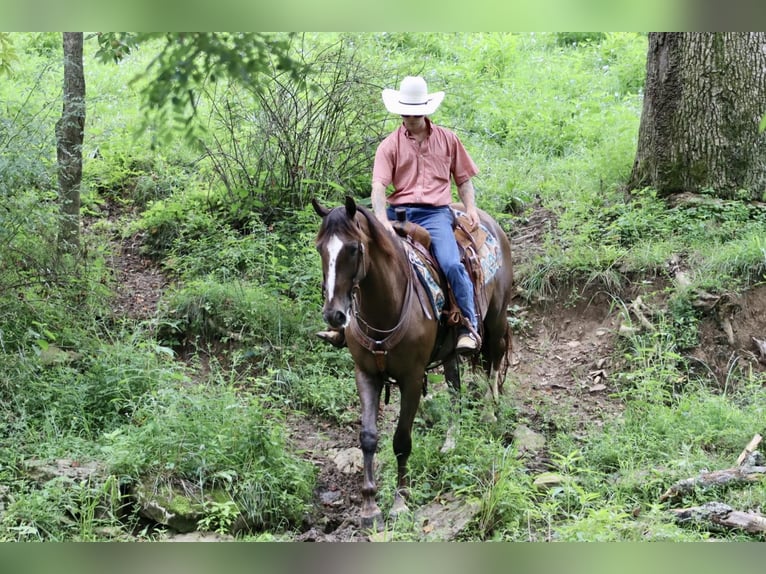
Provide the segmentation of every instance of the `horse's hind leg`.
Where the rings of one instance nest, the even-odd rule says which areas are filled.
[[[444,374],[448,385],[450,396],[456,408],[450,410],[450,415],[451,419],[450,423],[441,452],[445,453],[454,449],[456,445],[456,439],[457,429],[460,419],[460,400],[461,388],[459,364],[455,355],[444,361]]]
[[[412,448],[412,427],[422,393],[422,378],[415,377],[408,380],[400,380],[399,384],[401,396],[400,401],[400,412],[393,440],[394,453],[397,461],[397,487],[390,515],[394,517],[409,511],[406,502],[409,497],[409,478],[407,468],[407,464]]]
[[[383,526],[382,514],[376,502],[377,488],[374,473],[374,458],[377,448],[378,441],[377,422],[382,384],[371,377],[357,370],[356,377],[357,388],[361,404],[361,420],[360,445],[363,455],[363,475],[362,496],[361,527],[365,529],[381,530]]]
[[[503,385],[508,366],[508,357],[510,350],[510,329],[504,314],[500,318],[485,324],[485,338],[482,350],[482,362],[488,379],[493,400],[497,403]]]

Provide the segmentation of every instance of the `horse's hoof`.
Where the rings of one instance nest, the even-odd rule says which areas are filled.
[[[404,503],[398,505],[394,505],[389,512],[389,519],[393,520],[397,520],[402,519],[408,517],[412,517],[413,515],[410,510]]]
[[[395,497],[393,504],[389,512],[389,519],[398,519],[411,514],[409,509],[406,503],[406,499],[407,495],[405,490],[404,492],[398,492]]]
[[[385,525],[383,519],[382,512],[378,511],[378,512],[370,516],[361,516],[361,528],[368,531],[379,532],[383,530]]]

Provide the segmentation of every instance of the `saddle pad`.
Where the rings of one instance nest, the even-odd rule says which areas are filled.
[[[491,280],[501,266],[501,261],[499,255],[499,241],[484,223],[480,223],[480,228],[486,236],[480,246],[477,254],[481,262],[484,281],[485,284]],[[465,212],[455,209],[454,210],[457,217],[466,216]]]
[[[422,285],[424,286],[429,298],[435,317],[439,317],[445,305],[445,294],[441,288],[439,279],[436,275],[434,270],[428,265],[415,250],[407,246],[408,257]]]
[[[484,276],[484,280],[485,284],[490,281],[499,269],[501,265],[501,261],[499,255],[499,241],[482,223],[481,227],[488,233],[486,239],[479,251],[478,255],[480,259]]]

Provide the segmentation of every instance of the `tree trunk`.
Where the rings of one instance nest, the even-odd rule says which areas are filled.
[[[766,136],[759,132],[759,124],[766,111],[766,33],[649,33],[645,95],[639,131],[638,148],[629,186],[633,189],[651,186],[663,195],[687,191],[712,190],[718,197],[761,199],[766,189]]]
[[[65,33],[63,35],[64,69],[63,102],[62,115],[56,126],[59,196],[63,218],[60,229],[59,246],[63,251],[75,251],[79,246],[80,208],[80,188],[82,176],[82,148],[85,120],[85,85],[83,65],[83,33]]]

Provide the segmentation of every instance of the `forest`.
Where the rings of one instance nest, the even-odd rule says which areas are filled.
[[[0,542],[119,542],[186,540],[377,542],[448,541],[550,542],[764,540],[765,464],[758,449],[766,405],[766,70],[764,33],[654,34],[625,32],[467,33],[4,33],[0,35],[0,420]],[[478,205],[498,221],[512,243],[515,285],[508,316],[513,346],[501,396],[493,398],[484,375],[462,361],[463,393],[451,396],[440,368],[431,370],[412,434],[410,515],[387,519],[379,532],[360,526],[359,402],[349,350],[331,347],[314,335],[323,328],[322,266],[314,243],[320,222],[310,201],[340,206],[348,195],[369,208],[374,149],[402,120],[384,109],[381,91],[417,74],[447,95],[432,120],[456,132],[481,170],[474,180]],[[397,464],[391,444],[399,397],[395,388],[379,419],[378,501],[385,514],[394,501]],[[456,416],[455,448],[442,449]]]

